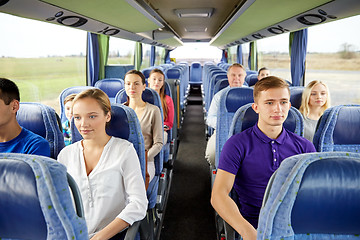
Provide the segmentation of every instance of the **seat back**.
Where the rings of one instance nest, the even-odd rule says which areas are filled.
[[[71,94],[76,94],[88,89],[94,88],[95,87],[85,86],[73,86],[75,87],[70,87],[65,89],[61,92],[59,97],[60,105],[60,109],[61,113],[60,116],[61,122],[65,122],[67,119],[65,113],[64,101],[67,96]]]
[[[252,108],[252,102],[239,108],[234,115],[233,120],[230,127],[229,133],[229,137],[245,130],[250,127],[254,126],[258,120],[258,115]],[[302,116],[300,112],[295,108],[291,107],[289,111],[287,119],[283,123],[284,128],[300,136],[303,136],[304,129],[304,125]]]
[[[144,142],[139,121],[133,109],[124,105],[116,103],[111,104],[111,119],[107,128],[106,127],[106,131],[108,135],[124,139],[132,143],[137,153],[139,159],[142,173],[145,178],[145,153]],[[82,139],[82,137],[76,128],[74,123],[71,123],[71,129],[74,143]]]
[[[193,62],[191,63],[190,72],[190,85],[202,84],[202,67],[200,62]]]
[[[67,179],[67,174],[65,166],[54,160],[46,157],[41,156],[12,153],[0,153],[0,190],[1,194],[0,203],[1,208],[0,215],[0,235],[1,239],[30,239],[34,240],[43,239],[88,239],[88,233],[82,209],[78,209],[78,215],[75,211]],[[77,188],[72,191],[77,206],[82,206],[80,195]]]
[[[329,108],[325,111],[318,124],[318,128],[315,133],[313,141],[315,148],[320,152],[339,151],[356,152],[360,152],[360,129],[359,125],[360,121],[360,105],[340,105]]]
[[[223,146],[228,138],[228,136],[233,117],[238,108],[246,104],[253,102],[253,89],[249,87],[234,87],[225,90],[220,99],[220,103],[217,114],[218,117],[216,122],[216,148],[215,161],[215,165],[217,168],[221,150]]]
[[[301,86],[297,86],[295,87],[289,87],[290,91],[290,101],[292,106],[298,109],[300,108],[302,99],[302,94],[305,88]]]
[[[124,83],[123,79],[117,78],[107,78],[109,79],[104,79],[100,80],[95,83],[95,87],[99,88],[107,94],[111,102],[113,103],[117,92],[124,88]]]
[[[54,109],[48,106],[38,103],[20,103],[20,108],[17,113],[16,117],[19,124],[23,127],[41,136],[46,139],[49,143],[50,149],[50,156],[56,160],[58,153],[65,147],[63,134],[61,130],[62,129],[59,117],[56,113]]]
[[[311,153],[296,155],[285,159],[277,170],[272,182],[269,183],[265,194],[268,198],[264,199],[264,203],[260,213],[257,239],[303,239],[307,240],[314,239],[355,239],[359,238],[360,230],[360,208],[359,204],[360,198],[360,154],[356,153],[340,152]]]

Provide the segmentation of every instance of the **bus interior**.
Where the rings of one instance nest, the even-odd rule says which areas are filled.
[[[195,1],[143,0],[79,0],[75,1],[53,0],[0,0],[0,28],[3,38],[0,49],[0,77],[11,79],[19,86],[23,110],[18,115],[19,122],[36,132],[38,128],[33,126],[31,115],[49,116],[52,127],[65,119],[64,98],[70,94],[94,87],[102,89],[110,98],[118,122],[112,124],[114,134],[139,145],[140,140],[134,140],[136,126],[132,125],[134,115],[121,105],[127,100],[124,94],[124,76],[130,69],[140,70],[148,79],[150,71],[156,68],[164,71],[166,80],[166,93],[174,102],[174,126],[168,133],[168,138],[156,160],[156,176],[147,192],[149,203],[146,218],[129,227],[126,239],[160,239],[164,240],[195,239],[240,240],[241,236],[216,213],[210,203],[212,185],[216,176],[217,166],[209,166],[204,156],[206,144],[214,129],[206,125],[206,115],[214,94],[227,86],[227,70],[234,63],[241,63],[246,69],[245,83],[249,88],[245,91],[232,91],[233,98],[223,106],[217,120],[223,123],[216,141],[216,160],[230,132],[241,131],[233,128],[238,108],[249,106],[253,100],[251,87],[256,83],[258,71],[261,67],[268,67],[272,74],[286,80],[290,85],[292,107],[299,109],[303,88],[312,80],[319,79],[327,83],[331,92],[332,108],[321,120],[314,143],[319,155],[293,158],[300,162],[291,168],[303,172],[307,165],[320,159],[349,159],[352,163],[344,180],[355,176],[351,184],[356,194],[351,195],[353,202],[358,203],[360,190],[360,130],[359,126],[360,98],[360,47],[359,43],[360,0],[305,0],[301,1],[277,0],[199,0]],[[360,205],[352,203],[350,207],[341,209],[350,214],[330,213],[315,211],[319,216],[318,221],[325,221],[328,227],[317,229],[310,213],[304,219],[309,222],[302,231],[287,222],[294,238],[281,239],[334,239],[355,239],[359,237]],[[44,212],[45,221],[28,224],[23,223],[14,216],[5,216],[6,201],[0,201],[0,239],[18,239],[19,230],[31,239],[71,239],[68,230],[73,228],[59,220],[65,226],[62,235],[49,236],[52,222]],[[342,22],[347,21],[348,33],[359,38],[346,40],[326,54],[316,50],[307,51],[310,42],[322,34],[319,27]],[[278,228],[268,230],[280,220],[266,204],[263,211],[269,211],[274,221],[263,225],[257,239],[276,239],[276,233],[285,223],[281,222]],[[58,128],[45,130],[53,134],[40,133],[52,144],[52,154],[55,159],[62,147],[56,144],[62,139],[61,124]],[[75,222],[80,225],[78,218],[83,219],[84,214],[74,182],[69,175],[68,180],[74,196],[77,216]],[[159,96],[147,88],[145,96],[146,101],[162,108]],[[340,128],[329,130],[339,118],[332,120],[333,115],[346,120]],[[277,189],[264,197],[265,201],[276,201],[271,193],[283,193],[283,189]],[[332,37],[324,34],[319,45],[331,44]],[[5,184],[5,169],[0,165],[0,184]],[[87,234],[75,234],[72,239],[89,239]],[[340,226],[328,219],[340,218],[345,223]],[[18,161],[16,156],[0,154],[1,160],[13,158]],[[11,219],[15,227],[4,227],[6,219]],[[268,186],[276,186],[277,179],[271,178]],[[342,35],[341,29],[334,29],[331,34]],[[138,157],[143,157],[142,147],[137,147]],[[125,126],[127,133],[118,130],[117,126]],[[341,137],[325,138],[335,132]],[[25,160],[33,168],[38,168],[29,160]],[[324,187],[337,186],[334,181]],[[297,120],[296,110],[290,116]],[[252,96],[245,100],[241,96],[247,95]],[[278,207],[275,211],[288,211]],[[334,192],[348,196],[345,192]],[[278,50],[279,45],[286,53]]]

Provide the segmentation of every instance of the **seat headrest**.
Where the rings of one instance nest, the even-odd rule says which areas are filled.
[[[255,85],[258,80],[258,75],[256,74],[251,74],[247,76],[246,77],[246,82],[247,82],[249,86],[251,86]]]
[[[0,192],[2,193],[0,199],[1,212],[0,217],[0,230],[2,238],[17,239],[47,239],[47,227],[43,213],[40,204],[38,196],[34,173],[29,165],[24,162],[12,159],[1,159],[0,164]]]
[[[124,109],[118,106],[112,104],[111,109],[112,107],[111,114],[111,119],[107,128],[106,131],[108,135],[124,139],[129,139],[130,131],[130,129],[128,119],[126,113]]]
[[[191,65],[192,68],[201,68],[201,64],[198,62],[193,62]]]
[[[166,71],[168,72],[166,74],[168,79],[179,79],[181,75],[181,73],[179,69],[173,68]]]
[[[147,69],[143,69],[142,72],[147,80],[148,77],[149,79],[150,72],[153,70],[148,68]]]
[[[248,87],[233,87],[232,89],[231,87],[227,93],[226,100],[226,108],[228,112],[230,112],[235,113],[239,107],[240,107],[248,103],[250,103],[254,102],[253,97],[253,89]]]
[[[333,140],[334,144],[349,144],[347,145],[354,144],[360,144],[360,128],[359,124],[360,114],[360,107],[358,106],[343,106],[339,111],[337,115],[337,119],[333,134]]]
[[[304,88],[305,87],[301,87],[297,86],[299,87],[290,87],[290,101],[292,106],[298,109],[300,108],[302,99],[302,95]]]
[[[41,106],[37,104],[25,103],[21,103],[20,108],[17,113],[16,117],[19,124],[21,126],[43,137],[44,138],[46,138],[46,134],[45,122],[42,111]]]
[[[123,89],[124,87],[124,83],[122,79],[116,79],[112,78],[114,79],[106,79],[100,80],[95,83],[95,87],[96,87],[100,89],[106,93],[110,98],[114,98],[119,90]]]
[[[325,159],[316,161],[310,164],[305,171],[298,191],[291,215],[291,224],[293,229],[296,234],[307,234],[311,233],[328,234],[360,234],[360,228],[360,161],[353,159],[334,158],[332,159]]]

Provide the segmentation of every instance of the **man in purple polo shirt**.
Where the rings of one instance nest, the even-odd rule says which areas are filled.
[[[283,123],[287,118],[290,107],[290,91],[287,83],[281,79],[273,76],[269,76],[257,82],[254,88],[254,102],[252,107],[258,115],[258,121],[256,125],[242,132],[231,137],[224,146],[221,153],[217,174],[212,191],[211,202],[214,208],[224,220],[228,223],[242,236],[244,240],[255,240],[257,234],[256,230],[261,206],[264,193],[269,179],[285,158],[298,154],[312,152],[316,151],[312,143],[305,139],[283,128]],[[239,206],[228,196],[233,186],[238,196]]]

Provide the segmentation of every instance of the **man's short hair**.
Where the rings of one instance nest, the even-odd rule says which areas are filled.
[[[14,99],[20,102],[20,97],[19,90],[16,84],[12,81],[8,79],[4,78],[0,78],[0,99],[2,99],[6,105],[9,105]]]
[[[280,78],[273,76],[269,76],[260,80],[255,84],[253,94],[254,100],[256,103],[259,97],[260,93],[260,92],[265,91],[269,89],[278,88],[286,88],[288,91],[290,96],[290,91],[288,83],[284,80]]]
[[[231,68],[234,67],[238,67],[242,68],[246,73],[246,70],[244,66],[238,63],[234,63],[230,66],[229,67],[227,71],[227,73],[229,73]]]
[[[268,70],[270,70],[268,68],[264,67],[263,67],[259,69],[258,74],[259,76],[261,72],[261,71]]]

